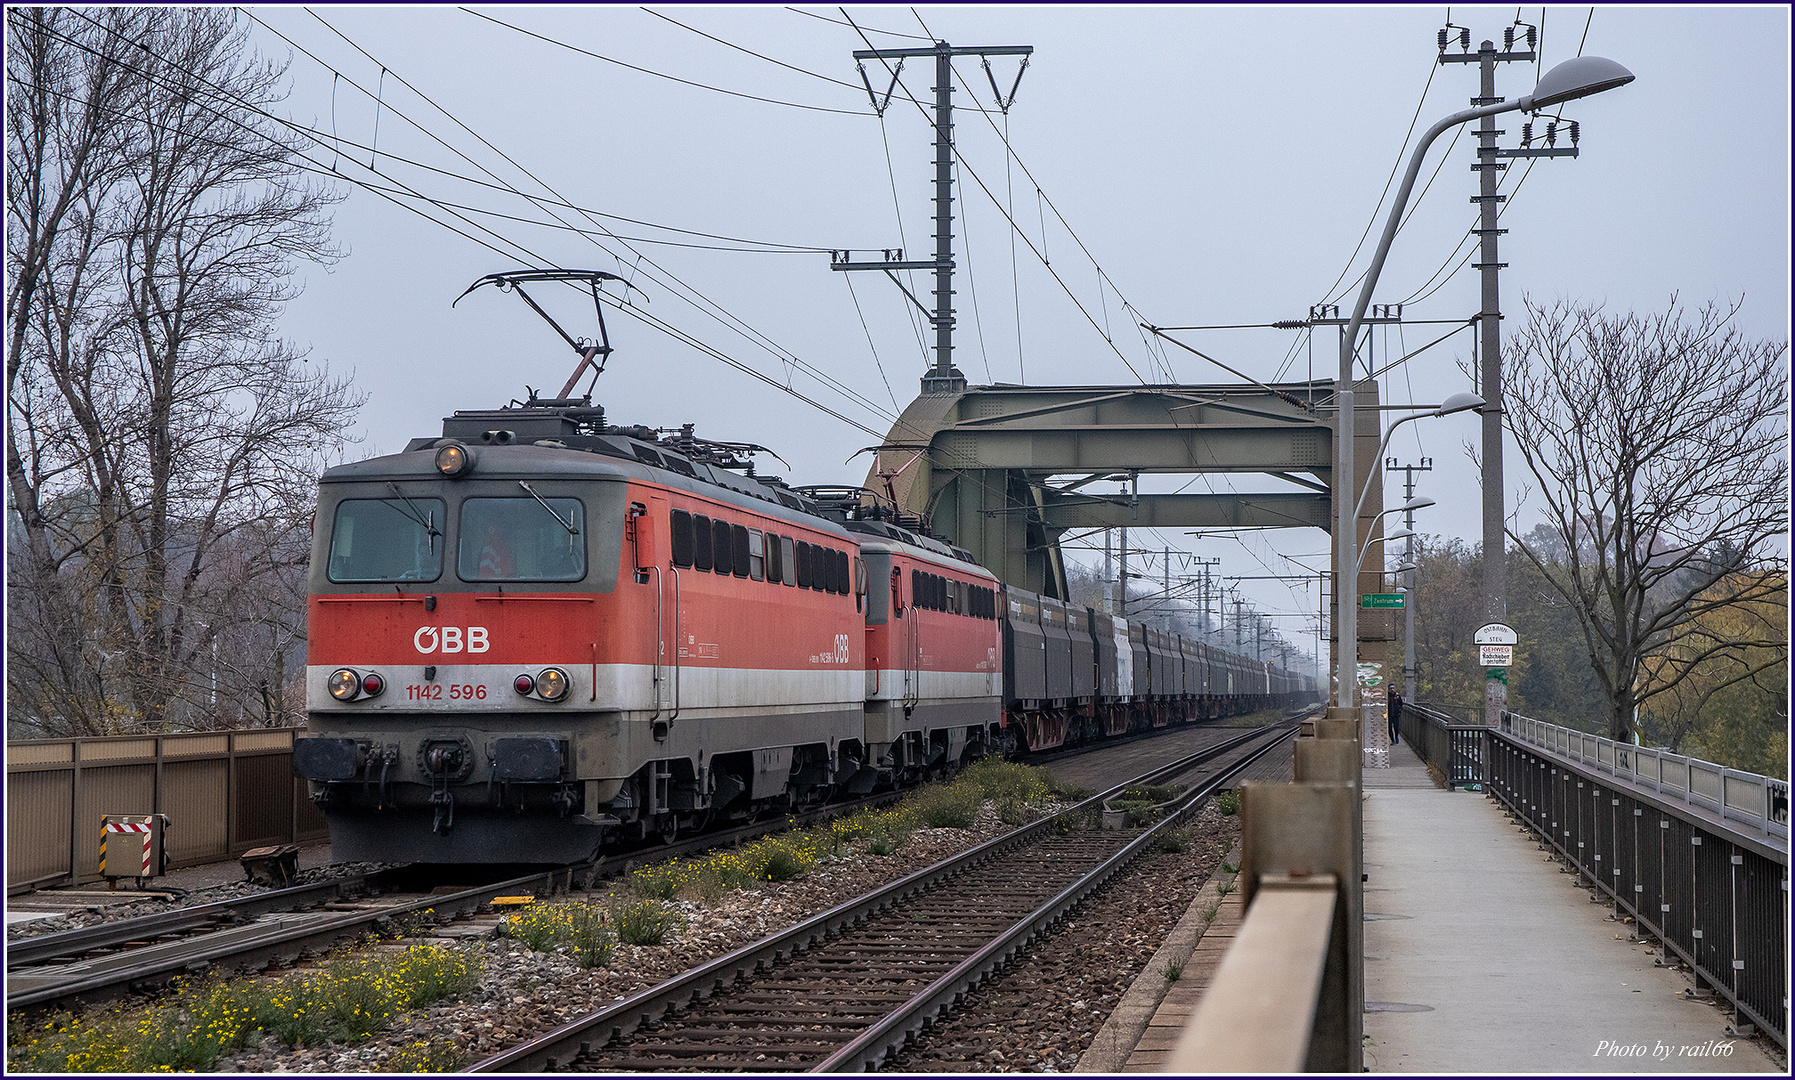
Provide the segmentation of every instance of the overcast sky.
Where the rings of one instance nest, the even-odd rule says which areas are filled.
[[[534,387],[554,393],[572,369],[574,354],[519,300],[488,289],[448,306],[478,276],[535,263],[604,270],[630,278],[641,306],[664,324],[882,434],[929,362],[903,296],[879,274],[831,273],[824,248],[931,250],[932,130],[904,93],[929,98],[933,65],[912,60],[884,120],[874,117],[850,52],[866,45],[836,7],[561,7],[480,8],[253,7],[257,46],[292,60],[288,116],[325,134],[310,156],[345,176],[458,204],[477,226],[403,194],[397,203],[347,181],[334,228],[348,255],[329,272],[309,268],[283,331],[370,394],[352,457],[397,451],[456,409],[497,407]],[[1350,303],[1377,230],[1346,272],[1410,130],[1465,107],[1476,90],[1476,66],[1434,64],[1445,8],[998,7],[846,8],[876,46],[1032,44],[1035,50],[1006,118],[975,58],[957,63],[959,111],[958,365],[971,380],[1040,384],[1235,383],[1235,377],[1186,353],[1150,351],[1135,325],[1234,324],[1300,318],[1318,301]],[[1653,312],[1671,301],[1742,303],[1737,322],[1749,336],[1786,340],[1789,332],[1789,8],[1521,8],[1543,30],[1541,65],[1503,64],[1497,92],[1514,98],[1579,50],[1625,63],[1638,81],[1566,109],[1582,123],[1582,157],[1518,165],[1504,176],[1503,305],[1512,332],[1525,296]],[[663,331],[608,311],[614,355],[594,394],[618,424],[696,425],[700,435],[767,444],[791,464],[762,463],[797,484],[862,482],[873,437]],[[1478,275],[1468,267],[1473,139],[1435,142],[1412,218],[1398,236],[1373,301],[1406,302],[1407,320],[1463,320],[1478,310]],[[1436,500],[1416,528],[1479,542],[1479,480],[1464,451],[1479,423],[1468,414],[1404,426],[1390,453],[1434,460],[1418,491]],[[1202,538],[1135,531],[1134,544],[1221,559],[1222,575],[1298,574],[1326,567],[1327,536],[1316,529]],[[1250,329],[1183,335],[1200,349],[1262,380],[1332,377],[1334,339]],[[1470,388],[1464,333],[1385,376],[1384,399],[1429,404]],[[1239,589],[1265,612],[1314,611],[1315,588],[1246,580]],[[534,291],[574,335],[594,335],[590,301],[547,286]],[[1144,480],[1147,490],[1275,490],[1272,480],[1218,477]],[[1498,43],[1516,8],[1453,8],[1450,20]],[[1393,357],[1438,335],[1413,325],[1377,343]],[[1524,481],[1511,448],[1507,482],[1511,514]],[[1314,641],[1312,620],[1279,619],[1292,639]],[[574,204],[593,215],[531,203],[510,189]],[[998,57],[992,71],[1007,93],[1017,60]],[[1021,163],[1005,165],[1004,129]]]

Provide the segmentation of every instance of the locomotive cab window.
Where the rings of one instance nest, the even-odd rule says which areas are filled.
[[[586,577],[585,521],[582,502],[574,498],[480,497],[464,500],[460,513],[457,568],[460,579],[467,581],[575,581]]]
[[[408,499],[344,499],[336,508],[328,562],[328,579],[337,583],[419,581],[435,581],[441,574],[443,548],[442,529],[446,519],[442,500],[416,497]]]

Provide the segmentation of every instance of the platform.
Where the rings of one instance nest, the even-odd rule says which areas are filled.
[[[1366,772],[1365,1063],[1372,1072],[1463,1073],[1782,1072],[1756,1044],[1727,1035],[1728,1011],[1686,996],[1692,981],[1676,971],[1653,966],[1658,950],[1632,939],[1632,925],[1612,920],[1608,906],[1591,902],[1587,893],[1491,800],[1478,792],[1440,790],[1405,743],[1395,746],[1387,769]]]

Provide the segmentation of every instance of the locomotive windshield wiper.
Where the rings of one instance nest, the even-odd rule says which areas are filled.
[[[520,487],[524,490],[554,517],[556,521],[566,529],[570,536],[578,535],[579,529],[569,521],[565,520],[540,496],[534,490],[527,481],[519,481]]]
[[[407,516],[416,523],[423,526],[428,532],[430,549],[434,554],[434,541],[442,533],[433,525],[433,513],[421,511],[410,498],[402,493],[394,482],[388,481],[387,486],[404,502],[411,512]]]

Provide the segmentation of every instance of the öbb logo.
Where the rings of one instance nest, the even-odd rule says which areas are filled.
[[[484,653],[489,647],[487,628],[478,626],[461,627],[449,626],[440,627],[424,626],[414,633],[414,646],[418,652],[425,654],[436,652],[447,654],[463,652]]]

